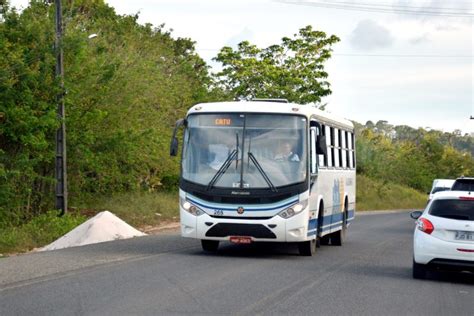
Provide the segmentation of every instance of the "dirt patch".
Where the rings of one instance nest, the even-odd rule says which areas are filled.
[[[145,233],[149,235],[156,235],[166,233],[172,233],[179,232],[180,228],[180,222],[178,221],[167,221],[155,226],[149,226],[141,227],[140,230]]]

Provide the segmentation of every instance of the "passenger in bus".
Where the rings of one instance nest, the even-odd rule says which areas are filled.
[[[274,157],[274,160],[279,161],[291,161],[296,162],[300,161],[299,156],[295,153],[293,151],[292,145],[287,141],[284,142],[279,145],[277,152]]]

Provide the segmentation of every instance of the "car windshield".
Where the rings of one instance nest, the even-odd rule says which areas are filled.
[[[452,219],[463,220],[467,220],[474,221],[474,200],[450,199],[441,199],[439,200],[434,200],[430,208],[429,214],[434,216]]]
[[[256,114],[194,114],[189,117],[184,142],[182,176],[185,180],[210,187],[235,188],[275,188],[305,181],[307,172],[306,151],[306,118],[294,115]]]
[[[451,190],[456,191],[474,191],[474,179],[457,179],[453,185]]]
[[[439,192],[451,190],[451,188],[449,187],[435,187],[432,192],[433,194]]]

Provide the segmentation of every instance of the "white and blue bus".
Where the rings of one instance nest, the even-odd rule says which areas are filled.
[[[221,240],[236,243],[269,242],[286,242],[297,243],[300,255],[312,256],[320,244],[342,245],[347,228],[354,217],[356,184],[354,127],[350,121],[319,110],[311,106],[288,103],[284,100],[255,100],[249,101],[206,103],[194,105],[188,112],[186,118],[178,121],[172,138],[170,154],[177,155],[178,150],[177,129],[183,125],[184,129],[179,197],[181,232],[183,237],[200,239],[204,250],[216,251]]]

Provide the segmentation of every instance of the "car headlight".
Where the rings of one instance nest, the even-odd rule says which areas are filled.
[[[180,197],[180,204],[183,209],[189,213],[196,216],[199,216],[205,213],[204,211],[189,201]]]
[[[306,207],[308,203],[307,204],[307,200],[303,200],[293,205],[288,208],[283,210],[279,213],[277,214],[281,217],[285,219],[291,218],[293,216],[303,211]]]

